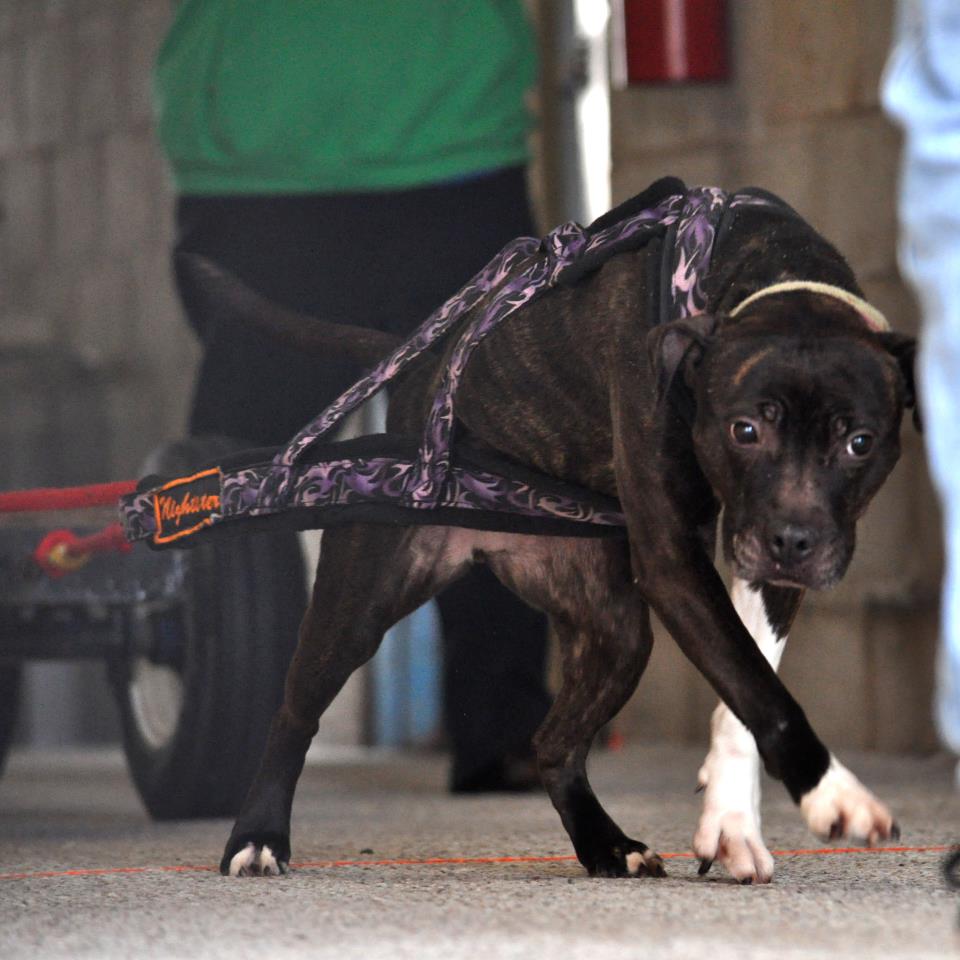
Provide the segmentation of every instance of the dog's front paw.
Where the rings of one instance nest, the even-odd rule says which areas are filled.
[[[752,812],[716,808],[712,806],[708,795],[693,843],[694,852],[701,862],[700,875],[705,874],[716,860],[741,884],[765,884],[771,882],[774,871],[774,862],[762,839],[757,819]]]
[[[600,877],[665,877],[666,873],[663,861],[660,857],[641,842],[623,837],[617,841],[609,844],[598,844],[582,851],[578,850],[578,857],[591,876]]]
[[[774,871],[774,862],[762,839],[759,812],[759,763],[752,737],[725,712],[715,715],[713,746],[699,772],[698,781],[704,797],[702,814],[693,841],[694,852],[701,861],[700,874],[705,874],[715,861],[719,862],[735,880],[743,884],[765,884],[771,882]]]
[[[810,829],[822,838],[833,839],[848,837],[872,846],[882,840],[899,839],[900,831],[889,810],[866,789],[853,774],[831,756],[831,763],[818,785],[803,796],[800,802],[801,811]]]
[[[258,836],[242,835],[229,840],[219,867],[222,875],[236,877],[259,876],[264,877],[281,875],[287,873],[290,856],[289,839],[280,835]]]

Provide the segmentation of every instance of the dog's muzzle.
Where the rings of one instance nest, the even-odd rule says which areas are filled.
[[[736,575],[751,582],[814,589],[826,589],[835,585],[844,575],[852,553],[852,548],[840,534],[831,531],[829,535],[821,528],[811,524],[791,520],[770,522],[762,527],[751,526],[733,533],[727,554],[735,569]]]

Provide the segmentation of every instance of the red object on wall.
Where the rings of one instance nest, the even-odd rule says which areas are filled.
[[[665,83],[721,81],[729,78],[726,6],[725,0],[623,0],[627,79],[628,83]]]

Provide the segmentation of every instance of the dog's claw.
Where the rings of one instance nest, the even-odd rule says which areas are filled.
[[[695,789],[695,794],[699,794],[703,792],[706,788],[706,783],[698,783]]]
[[[747,877],[739,881],[740,885],[746,886],[753,884],[753,880],[751,877]]]
[[[899,824],[895,821],[892,825],[890,829],[889,836],[891,840],[895,841],[899,841],[901,838],[901,832]]]
[[[701,859],[698,871],[698,876],[703,876],[707,874],[713,865],[713,859]]]

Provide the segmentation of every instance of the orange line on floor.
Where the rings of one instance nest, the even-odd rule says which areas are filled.
[[[327,869],[339,867],[376,867],[534,863],[576,862],[574,855],[534,856],[477,857],[406,859],[299,861],[291,863],[291,869]],[[208,865],[175,865],[150,867],[85,868],[0,874],[0,881],[159,873],[216,872],[216,867]],[[941,853],[955,848],[952,844],[922,846],[821,848],[773,850],[773,855],[778,857],[853,854],[865,855],[876,854]],[[695,859],[692,852],[672,852],[660,854],[663,859]]]

